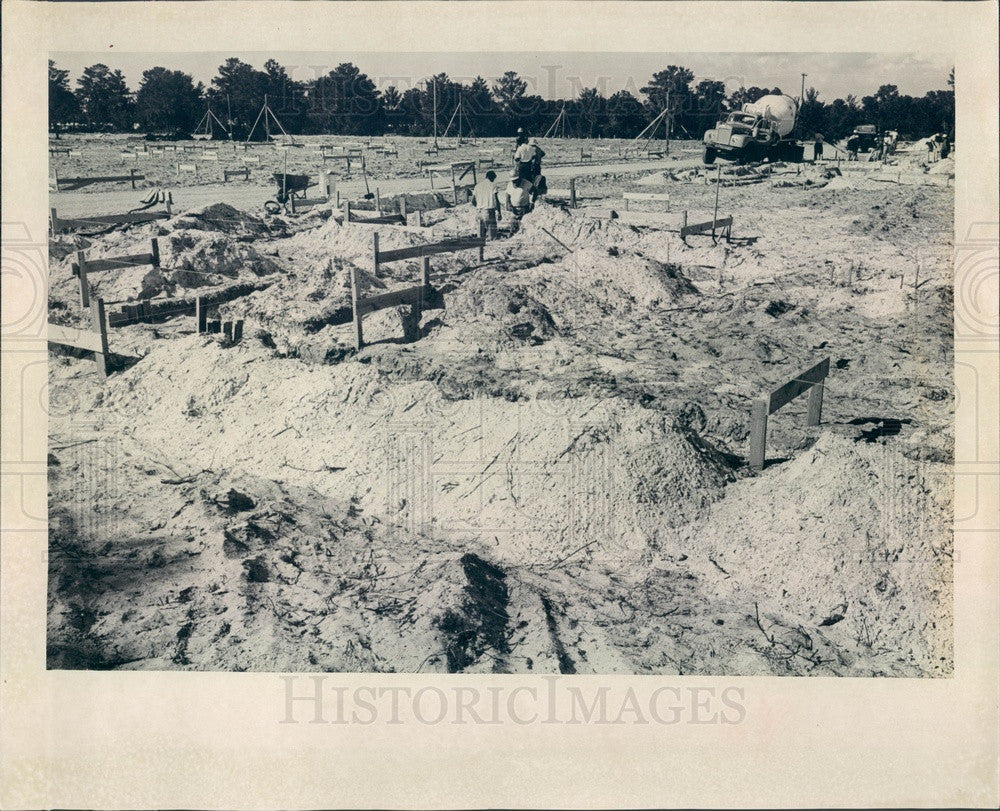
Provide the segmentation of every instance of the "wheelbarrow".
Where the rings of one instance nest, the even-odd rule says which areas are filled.
[[[277,186],[277,199],[280,204],[286,204],[290,198],[306,199],[306,189],[319,184],[310,182],[310,176],[306,175],[299,175],[280,173],[274,173],[273,178]]]

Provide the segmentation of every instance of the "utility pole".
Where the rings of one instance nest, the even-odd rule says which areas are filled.
[[[434,148],[438,149],[437,128],[437,106],[436,83],[436,77],[432,77],[433,110],[433,134]]]

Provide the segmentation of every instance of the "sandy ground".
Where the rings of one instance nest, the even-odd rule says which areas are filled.
[[[702,167],[695,145],[677,145],[665,161],[622,163],[613,144],[599,144],[606,161],[546,169],[552,187],[575,175],[582,210],[544,203],[478,256],[474,250],[433,257],[432,281],[441,296],[418,316],[401,307],[365,317],[366,348],[354,352],[349,322],[350,268],[366,293],[412,284],[417,265],[398,261],[372,274],[371,243],[376,228],[383,251],[475,231],[474,211],[428,196],[424,229],[342,224],[324,204],[293,216],[265,217],[260,204],[271,189],[239,183],[174,186],[175,218],[88,237],[61,236],[51,246],[50,320],[83,324],[69,258],[81,246],[94,258],[141,252],[158,237],[163,269],[137,268],[94,276],[95,293],[110,302],[183,300],[230,287],[246,294],[220,307],[222,315],[246,320],[245,340],[233,346],[194,331],[190,316],[111,330],[116,370],[102,386],[89,359],[54,349],[50,359],[50,667],[610,673],[666,673],[945,676],[951,673],[952,215],[951,161],[925,166],[919,152],[896,154],[887,166],[850,164],[725,170],[718,211],[735,218],[731,241],[677,234],[683,211],[692,223],[712,217],[718,169]],[[820,427],[806,428],[804,396],[771,416],[766,469],[755,476],[746,466],[750,403],[828,355],[832,361]],[[143,192],[92,186],[51,196],[66,216],[126,210]],[[379,182],[383,199],[427,188],[413,164],[426,145],[402,140]],[[588,209],[623,209],[625,191],[666,192],[671,200],[632,203],[619,219],[588,216]],[[108,169],[121,145],[92,142],[93,174]],[[549,153],[570,160],[592,144],[568,141]],[[364,192],[353,177],[340,185],[345,196]]]

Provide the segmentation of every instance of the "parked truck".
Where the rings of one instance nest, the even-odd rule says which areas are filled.
[[[803,144],[789,138],[795,127],[798,111],[798,102],[788,95],[767,95],[755,102],[744,104],[740,111],[731,112],[712,129],[708,130],[703,137],[704,150],[703,157],[705,163],[712,164],[719,157],[742,163],[764,160],[780,160],[801,161],[803,157]]]

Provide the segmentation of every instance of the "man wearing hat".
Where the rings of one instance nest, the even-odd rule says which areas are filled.
[[[511,174],[504,195],[506,209],[513,213],[515,229],[521,217],[531,209],[532,201],[532,182],[522,177],[516,169]]]
[[[514,159],[515,167],[519,174],[519,177],[531,180],[531,167],[536,154],[536,147],[525,138],[517,147],[514,153]],[[519,138],[523,138],[522,134]]]

